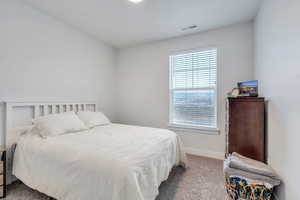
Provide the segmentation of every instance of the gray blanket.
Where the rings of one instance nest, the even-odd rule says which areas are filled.
[[[273,169],[269,166],[261,162],[248,158],[236,153],[231,154],[233,155],[228,156],[228,157],[224,162],[224,172],[229,176],[236,176],[243,177],[247,179],[257,180],[259,181],[266,182],[274,186],[276,186],[280,184],[280,179],[279,177]]]
[[[239,169],[246,172],[253,173],[261,175],[271,177],[269,178],[279,179],[279,178],[276,172],[269,166],[264,163],[245,157],[237,153],[233,153],[232,155],[228,157],[229,162],[229,166],[230,168]]]
[[[271,184],[272,186],[276,186],[280,184],[280,180],[278,179],[270,178],[270,177],[257,174],[253,173],[249,173],[249,172],[238,169],[231,168],[229,167],[227,162],[225,162],[224,165],[224,173],[228,175],[229,176],[236,176],[245,178],[251,180],[255,180],[260,181],[262,182]]]

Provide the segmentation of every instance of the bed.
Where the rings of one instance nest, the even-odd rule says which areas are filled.
[[[38,136],[28,131],[27,133],[17,137],[13,136],[17,143],[15,150],[13,159],[12,174],[28,186],[59,200],[81,200],[85,199],[94,200],[154,200],[158,194],[158,189],[161,183],[166,180],[173,167],[179,165],[186,166],[186,157],[180,139],[174,132],[164,129],[160,129],[145,127],[116,124],[111,123],[103,126],[97,126],[88,130],[62,135],[45,139]],[[46,112],[52,112],[59,111],[60,105],[55,104],[47,105]],[[19,105],[18,104],[6,104],[7,116],[11,116],[12,108]],[[34,104],[33,109],[33,114],[42,113],[34,109],[41,109],[44,104]],[[85,108],[80,104],[73,104],[71,109],[76,110]],[[9,145],[13,143],[12,139],[9,139],[9,131],[7,137]],[[63,106],[63,111],[67,111],[67,108]],[[96,106],[93,103],[95,111]],[[11,127],[7,124],[7,128]],[[7,119],[8,123],[11,121]]]

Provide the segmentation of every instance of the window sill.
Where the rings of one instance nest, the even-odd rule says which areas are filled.
[[[218,135],[220,134],[220,130],[217,128],[206,127],[198,126],[186,126],[174,124],[169,124],[168,127],[170,130],[177,131],[197,133],[201,134],[214,135]]]

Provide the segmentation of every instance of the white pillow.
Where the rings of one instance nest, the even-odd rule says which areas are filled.
[[[40,117],[32,121],[37,129],[38,129],[39,133],[42,137],[45,137],[59,135],[67,133],[75,132],[80,131],[88,129],[87,128],[74,112],[67,112],[65,113],[53,114]]]
[[[9,131],[9,137],[7,137],[6,146],[8,148],[9,148],[13,145],[17,143],[20,137],[30,131],[33,127],[32,125],[28,125],[26,126],[22,126],[14,128],[10,130]]]
[[[77,114],[78,116],[84,123],[87,127],[92,128],[96,126],[105,125],[110,124],[110,120],[101,112],[97,112],[83,111],[79,111]]]

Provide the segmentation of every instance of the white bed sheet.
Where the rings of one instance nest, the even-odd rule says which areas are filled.
[[[158,194],[158,190],[160,183],[167,179],[172,168],[176,165],[186,165],[186,157],[179,137],[173,132],[168,130],[117,124],[112,124],[96,127],[90,130],[86,131],[51,137],[45,139],[41,138],[35,134],[29,133],[21,137],[18,143],[14,157],[13,174],[31,188],[35,189],[59,200],[154,200]]]

